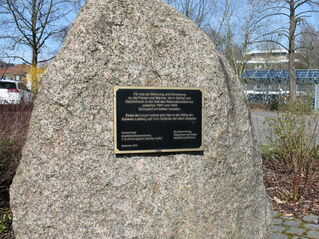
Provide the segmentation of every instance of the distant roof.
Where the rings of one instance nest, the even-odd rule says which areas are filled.
[[[11,63],[7,63],[4,61],[0,60],[0,68],[3,67],[1,68],[6,67],[11,67],[15,65]]]
[[[272,63],[274,64],[281,63],[285,63],[289,62],[289,59],[287,58],[283,59],[278,59],[270,60],[266,59],[260,60],[249,60],[245,63],[248,64],[261,64],[270,63],[268,64]],[[300,61],[300,59],[295,59],[295,62]]]
[[[255,69],[253,70],[245,70],[241,76],[242,79],[247,79],[263,81],[284,81],[288,80],[288,70],[269,70],[259,69]],[[295,71],[296,75],[297,82],[306,82],[319,84],[319,69],[298,69]]]
[[[254,54],[270,53],[287,53],[289,52],[285,49],[273,49],[271,50],[254,50],[247,52],[247,55]]]
[[[25,64],[17,64],[19,65],[15,65],[11,67],[5,69],[1,69],[0,72],[0,76],[3,75],[7,74],[22,75],[26,75],[30,69],[30,66]]]

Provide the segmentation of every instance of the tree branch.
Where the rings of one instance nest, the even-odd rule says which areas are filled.
[[[286,50],[289,51],[289,50],[286,46],[281,43],[274,40],[261,40],[257,41],[251,41],[250,44],[266,43],[268,42],[270,43],[274,43],[280,46]]]

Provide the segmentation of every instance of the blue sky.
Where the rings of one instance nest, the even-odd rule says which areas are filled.
[[[40,56],[40,59],[47,58],[51,58],[49,57],[54,56],[59,49],[61,44],[57,41],[55,40],[51,40],[47,42],[46,46],[47,46]],[[240,16],[245,15],[241,1],[246,1],[244,0],[239,0],[234,2],[234,6],[236,13],[234,13],[238,16],[234,18],[234,26],[238,28],[239,25],[235,25],[237,20],[237,24],[238,24],[240,20]],[[31,59],[31,52],[30,48],[20,46],[14,53],[25,58],[29,60]],[[69,14],[58,22],[55,24],[66,25],[72,22],[76,17],[76,13],[72,12],[74,13]],[[319,14],[317,13],[311,13],[311,18],[310,16],[307,20],[318,30],[319,26],[318,21],[319,23]],[[0,58],[10,51],[4,49],[2,46],[6,45],[6,41],[4,40],[0,40]],[[219,12],[213,16],[212,15],[211,21],[213,25],[216,20],[216,16],[221,13]],[[21,63],[23,62],[19,59],[12,60],[11,58],[10,62],[16,64]],[[8,62],[9,60],[5,58],[1,59]],[[10,27],[16,27],[12,25],[11,25]]]
[[[13,56],[19,56],[24,58],[28,61],[31,61],[31,55],[32,53],[31,48],[23,45],[17,45],[14,50],[8,49],[10,41],[6,39],[0,39],[0,60],[16,64],[25,63],[20,59],[16,58],[16,59],[7,57],[8,55]],[[55,55],[59,49],[61,44],[58,40],[49,38],[46,42],[45,46],[42,50],[39,56],[39,60],[48,59]],[[57,21],[54,22],[54,27],[67,26],[75,20],[78,10],[79,9],[73,8],[68,8],[73,10],[68,14]],[[0,36],[6,34],[10,35],[14,35],[17,31],[17,26],[13,23],[8,24],[1,24],[6,27],[0,29]],[[0,20],[4,20],[5,16],[0,14]],[[24,1],[26,0],[21,0]]]

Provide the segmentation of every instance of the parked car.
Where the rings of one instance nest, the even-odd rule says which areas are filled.
[[[0,104],[22,104],[20,103],[30,104],[32,101],[32,94],[31,92],[23,82],[4,79],[0,79]]]

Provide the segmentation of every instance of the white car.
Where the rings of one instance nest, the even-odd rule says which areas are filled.
[[[4,79],[0,79],[0,104],[22,104],[20,103],[30,104],[32,101],[32,94],[31,92],[23,82]]]

